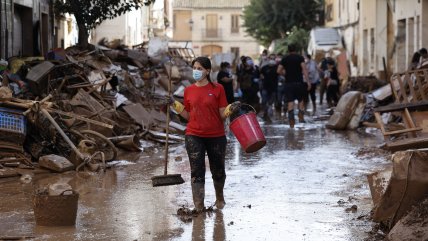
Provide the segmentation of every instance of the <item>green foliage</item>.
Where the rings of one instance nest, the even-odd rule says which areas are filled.
[[[291,31],[285,38],[279,39],[275,42],[275,47],[274,52],[277,53],[284,53],[288,52],[288,45],[293,44],[295,45],[298,51],[298,52],[305,51],[308,44],[309,38],[309,31],[301,28],[293,27]]]
[[[319,23],[318,16],[322,11],[323,1],[317,0],[251,0],[249,5],[244,9],[244,27],[246,27],[248,34],[258,40],[263,45],[267,47],[273,40],[286,37],[295,27],[299,29],[309,30]]]
[[[81,27],[85,27],[87,32],[95,27],[105,20],[114,18],[134,9],[138,9],[140,7],[144,5],[148,5],[154,2],[156,0],[55,0],[55,10],[57,14],[61,14],[68,13],[74,15],[79,26],[79,32]]]

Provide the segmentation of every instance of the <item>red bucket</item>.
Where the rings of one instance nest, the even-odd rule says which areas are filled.
[[[250,112],[242,115],[233,120],[230,125],[230,129],[238,140],[241,146],[245,151],[245,152],[250,153],[255,152],[262,148],[266,144],[266,140],[263,133],[257,120],[256,114],[254,112]]]

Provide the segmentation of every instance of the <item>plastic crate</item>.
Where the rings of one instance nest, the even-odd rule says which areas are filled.
[[[26,134],[26,117],[22,113],[22,111],[6,108],[0,108],[0,141],[9,142],[18,144],[22,144],[24,142]]]

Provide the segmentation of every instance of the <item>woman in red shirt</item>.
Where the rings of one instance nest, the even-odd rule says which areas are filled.
[[[208,157],[216,194],[216,200],[215,204],[217,208],[222,209],[225,204],[223,192],[226,177],[225,168],[225,154],[227,141],[225,136],[224,121],[231,113],[231,109],[235,108],[237,104],[228,105],[224,89],[222,85],[211,82],[209,75],[211,70],[211,61],[205,57],[199,57],[192,61],[193,71],[193,77],[197,82],[185,88],[184,95],[184,105],[175,100],[172,106],[183,118],[188,120],[185,136],[185,144],[190,163],[191,171],[191,185],[194,205],[197,212],[204,210],[205,182],[205,153],[207,153]]]

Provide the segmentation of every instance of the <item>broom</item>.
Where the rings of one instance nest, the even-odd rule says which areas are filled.
[[[168,174],[167,168],[168,164],[168,151],[169,133],[170,111],[170,106],[168,103],[167,108],[167,115],[166,132],[165,153],[165,162],[164,173],[163,175],[155,176],[152,177],[152,183],[153,187],[163,186],[176,185],[184,183],[184,181],[180,174]],[[170,67],[168,83],[168,90],[169,98],[171,98],[171,87],[172,63],[170,60]]]

